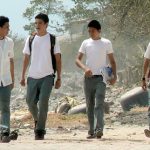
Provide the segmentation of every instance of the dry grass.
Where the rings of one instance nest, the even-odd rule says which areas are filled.
[[[68,115],[65,115],[53,113],[48,113],[47,120],[47,125],[45,125],[49,128],[56,128],[61,126],[66,127],[73,127],[82,125],[85,126],[89,123],[87,123],[87,118],[85,114]],[[30,124],[32,129],[34,126],[34,124],[33,119],[30,113],[26,111],[17,111],[19,112],[15,112],[15,114],[12,114],[13,118],[11,122],[12,126],[16,128],[17,127],[19,127],[25,124]]]
[[[73,115],[69,115],[53,114],[48,114],[47,126],[49,127],[53,127],[64,126],[62,127],[66,126],[64,127],[70,126],[68,127],[72,126],[85,125],[87,125],[87,120],[86,115],[82,114]]]
[[[148,108],[149,107],[136,107],[132,109],[131,108],[131,112],[147,112]]]
[[[67,115],[58,114],[54,113],[48,113],[47,119],[47,123],[46,127],[50,128],[67,127],[65,128],[70,127],[68,128],[79,126],[84,126],[84,127],[88,125],[87,117],[86,114]],[[147,107],[134,107],[130,112],[122,113],[115,119],[120,122],[124,122],[127,124],[131,124],[135,123],[136,124],[140,124],[144,123],[147,124]],[[30,113],[26,110],[20,110],[22,111],[17,111],[13,114],[12,115],[14,119],[11,120],[12,127],[17,128],[23,127],[25,124],[29,124],[31,128],[34,128],[34,122]],[[105,113],[105,123],[107,124],[111,124],[111,115],[106,115]],[[133,120],[137,120],[135,121],[133,123]],[[129,116],[131,117],[128,117]]]

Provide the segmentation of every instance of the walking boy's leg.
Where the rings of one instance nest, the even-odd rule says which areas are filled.
[[[149,129],[150,131],[150,107],[149,105],[148,112],[148,117]]]
[[[33,78],[28,78],[27,81],[27,96],[26,100],[29,110],[31,113],[33,117],[35,122],[38,120],[38,109],[37,105],[38,101],[37,97],[38,87],[38,80],[32,79]]]
[[[102,134],[103,136],[104,121],[104,105],[105,93],[106,87],[105,83],[102,82],[100,78],[98,78],[97,83],[98,83],[96,89],[96,95],[95,106],[95,110],[96,126],[96,134],[98,138],[101,138]]]
[[[11,91],[11,87],[10,85],[5,87],[0,87],[0,103],[1,117],[1,124],[7,127],[8,127],[8,131],[10,131],[10,99]]]
[[[86,107],[88,119],[89,125],[89,129],[88,134],[90,135],[86,138],[94,138],[95,132],[95,119],[94,114],[95,98],[95,94],[94,85],[92,84],[92,80],[94,79],[89,78],[85,78],[84,83],[84,89],[86,100]]]
[[[39,139],[44,139],[44,134],[46,133],[45,128],[45,126],[47,118],[48,108],[48,104],[50,96],[50,92],[51,93],[54,81],[54,80],[53,76],[49,76],[45,77],[41,83],[40,91],[39,100],[39,111],[37,123],[35,134],[36,134],[35,136],[37,137],[34,137],[38,140]]]
[[[150,89],[148,87],[147,91],[148,89],[148,98],[149,102],[148,115],[148,121],[149,129],[145,129],[144,131],[146,136],[150,138]]]
[[[148,112],[148,117],[149,129],[145,129],[144,131],[146,136],[150,138],[150,107],[149,105]]]
[[[11,141],[9,140],[11,140],[9,136],[10,132],[10,100],[11,90],[11,86],[9,85],[5,87],[0,87],[0,105],[1,119],[2,129],[1,127],[0,139],[3,143],[7,143]]]

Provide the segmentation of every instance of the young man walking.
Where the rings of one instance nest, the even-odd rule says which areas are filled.
[[[40,13],[35,17],[35,21],[36,33],[33,37],[31,36],[26,40],[25,46],[23,50],[24,56],[23,67],[21,83],[22,86],[25,86],[25,75],[27,68],[29,64],[29,60],[31,59],[27,81],[27,96],[26,100],[30,111],[34,119],[35,125],[35,140],[43,140],[46,133],[45,129],[46,119],[47,121],[48,103],[50,95],[53,85],[55,85],[55,89],[59,89],[61,85],[61,55],[60,48],[58,42],[55,38],[54,36],[47,32],[48,22],[49,24],[49,19],[47,15],[42,13]],[[57,75],[56,82],[54,83],[54,79],[55,67],[56,69]],[[53,61],[53,60],[55,60],[55,65]]]
[[[100,23],[96,20],[92,20],[88,25],[88,30],[90,37],[89,39],[84,40],[79,50],[79,53],[77,57],[76,62],[77,66],[81,68],[84,72],[85,76],[84,81],[84,88],[86,100],[87,109],[87,113],[89,125],[89,129],[87,138],[96,138],[94,137],[100,138],[103,136],[104,120],[103,121],[104,113],[104,104],[106,85],[104,79],[104,77],[101,72],[100,70],[103,70],[103,68],[107,67],[107,57],[109,60],[110,64],[112,68],[113,75],[114,77],[108,82],[112,85],[115,83],[117,78],[116,73],[116,65],[115,60],[113,54],[113,50],[112,45],[110,41],[101,37],[101,27]],[[84,55],[86,55],[86,65],[82,63],[82,60]]]
[[[150,70],[149,71],[150,57],[150,42],[145,53],[144,58],[143,73],[142,82],[142,86],[143,90],[148,90],[149,105],[148,111],[148,115],[149,129],[145,129],[144,131],[146,136],[150,138],[150,88],[149,84],[148,87],[146,82],[148,78],[148,81],[150,77],[148,77],[150,74],[148,73]],[[148,82],[150,82],[149,80]]]
[[[14,46],[13,40],[8,37],[7,36],[9,32],[9,18],[8,18],[4,16],[0,16],[0,102],[1,124],[0,130],[1,129],[0,137],[0,141],[3,142],[8,142],[11,140],[10,137],[10,104],[11,90],[13,89],[14,85],[14,54],[13,50]]]

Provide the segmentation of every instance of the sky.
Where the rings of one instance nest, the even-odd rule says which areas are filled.
[[[9,17],[10,21],[10,29],[14,35],[15,34],[16,34],[21,37],[24,37],[28,35],[28,32],[24,31],[23,27],[26,23],[27,25],[27,20],[25,18],[24,19],[22,15],[26,8],[29,6],[30,0],[0,0],[0,15],[3,15]]]
[[[0,0],[0,15],[3,15],[9,17],[10,21],[10,30],[11,30],[13,34],[17,34],[20,37],[26,37],[28,34],[28,32],[23,30],[25,29],[22,27],[26,24],[28,24],[28,20],[27,19],[23,17],[23,11],[24,13],[26,9],[30,4],[30,0]],[[65,0],[65,3],[66,7],[71,7],[72,3],[71,5],[71,0]]]

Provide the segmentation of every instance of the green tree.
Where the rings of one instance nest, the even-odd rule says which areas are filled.
[[[87,20],[92,19],[98,19],[104,26],[104,27],[108,33],[115,34],[115,36],[121,35],[123,34],[131,38],[135,39],[139,39],[139,40],[144,37],[144,38],[149,36],[150,32],[150,25],[149,27],[150,21],[150,12],[149,14],[150,6],[150,0],[99,0],[90,0],[86,1],[78,0],[72,0],[74,3],[74,8],[70,9],[70,11],[66,12],[65,11],[65,16],[66,22],[70,23],[69,21],[75,21],[83,19]],[[68,28],[68,24],[66,24],[67,29]]]
[[[34,16],[39,13],[41,13],[39,12],[45,13],[51,17],[49,17],[50,19],[50,25],[48,25],[52,28],[53,28],[59,32],[63,31],[62,30],[62,27],[57,21],[55,22],[54,23],[55,15],[59,15],[60,17],[60,13],[62,10],[63,9],[62,2],[61,0],[31,0],[30,2],[30,6],[27,8],[23,14],[23,18],[24,17],[28,19],[30,23],[24,26],[24,29],[30,33],[34,31]]]
[[[149,13],[150,7],[150,1],[148,0],[122,0],[111,0],[106,9],[107,9],[111,10],[112,18],[114,19],[114,23],[115,29],[119,29],[119,33],[122,33],[132,37],[141,39],[141,37],[144,37],[149,36],[150,32],[150,25],[149,27],[150,19],[150,11]]]

